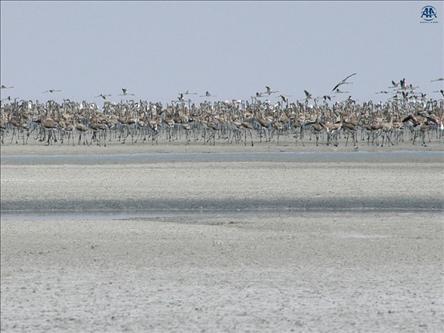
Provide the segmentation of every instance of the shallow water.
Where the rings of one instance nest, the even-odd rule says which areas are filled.
[[[10,155],[2,155],[1,163],[5,165],[46,165],[69,164],[94,165],[109,164],[135,164],[169,162],[435,162],[444,163],[444,151],[405,151],[373,152],[357,151],[355,152],[225,152],[209,153],[203,152],[165,153],[154,152],[125,154],[121,153],[117,154],[102,154],[98,155],[90,154],[62,154],[58,155],[50,154],[44,154],[34,155],[30,154]]]
[[[169,212],[197,212],[218,213],[242,212],[367,211],[443,211],[443,205],[441,165],[444,161],[444,152],[400,151],[394,152],[281,152],[158,153],[117,154],[9,155],[2,156],[2,193],[1,212]]]
[[[94,213],[118,213],[128,214],[136,212],[141,213],[158,213],[173,212],[177,214],[186,213],[229,213],[242,212],[246,213],[279,212],[293,213],[310,211],[317,212],[354,211],[358,212],[371,211],[413,212],[430,211],[443,211],[444,202],[442,198],[426,199],[416,197],[406,198],[401,196],[397,198],[361,198],[355,197],[329,198],[321,197],[317,198],[309,197],[305,199],[299,198],[291,199],[285,198],[277,199],[221,199],[217,200],[203,199],[153,199],[155,198],[120,200],[44,200],[5,200],[1,203],[1,213],[26,212],[32,213],[47,212],[60,213],[64,212],[71,213]]]

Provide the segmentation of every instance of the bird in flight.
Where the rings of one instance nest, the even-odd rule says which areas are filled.
[[[306,90],[304,90],[305,95],[307,100],[312,99],[312,95]]]
[[[208,91],[207,92],[206,90],[205,95],[199,97],[217,97],[213,95]]]
[[[347,80],[357,74],[358,73],[353,73],[349,75],[345,78],[336,84],[332,90],[333,91],[335,91],[337,89],[342,85],[346,84],[350,84],[352,82],[347,82]]]
[[[126,88],[122,88],[122,90],[121,88],[122,92],[121,96],[126,96],[128,95],[132,96],[136,95],[132,93],[128,93],[128,89]]]
[[[0,88],[3,89],[10,89],[15,87],[12,86],[6,86],[2,84]]]
[[[101,94],[103,93],[99,94],[98,96],[95,96],[96,98],[100,97],[104,100],[108,99],[106,98],[111,96],[113,95],[107,94]]]
[[[356,101],[352,99],[352,96],[349,96],[347,100],[347,102],[352,103],[356,103]]]
[[[51,93],[60,92],[63,90],[52,89],[50,89],[43,92],[44,93]]]
[[[444,98],[444,90],[442,89],[438,91],[434,91],[434,93],[441,93],[441,94]]]
[[[433,82],[444,81],[444,77],[443,79],[442,77],[437,79],[431,80],[431,82]]]
[[[187,95],[196,95],[198,94],[194,92],[190,92],[189,90],[187,90],[182,94]]]
[[[390,92],[386,91],[378,91],[380,92],[376,92],[376,94],[387,94]]]
[[[337,94],[351,93],[348,91],[341,91],[338,87],[337,89],[333,91]]]
[[[324,102],[328,101],[327,100],[331,101],[331,97],[328,95],[324,95],[323,98]]]
[[[288,103],[288,97],[284,95],[280,95],[279,97],[281,98],[284,103]]]
[[[406,89],[406,80],[404,77],[401,81],[400,79],[400,83],[401,89],[404,89],[402,90]]]
[[[392,85],[390,88],[397,88],[399,85],[399,83],[397,83],[393,80],[391,81]]]
[[[272,90],[269,86],[265,86],[266,90],[264,93],[270,95],[274,93],[280,92],[278,91],[272,91]]]

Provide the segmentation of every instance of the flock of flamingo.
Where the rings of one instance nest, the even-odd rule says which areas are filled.
[[[37,143],[49,145],[95,145],[106,146],[111,143],[149,143],[153,144],[177,142],[187,144],[234,144],[253,145],[258,142],[279,143],[284,141],[302,145],[352,145],[357,149],[360,145],[391,146],[403,143],[426,146],[432,143],[442,144],[444,129],[444,89],[434,91],[439,97],[430,98],[404,79],[392,81],[388,90],[381,90],[376,94],[392,94],[386,102],[375,103],[371,101],[358,103],[350,96],[341,100],[332,101],[342,94],[348,94],[342,87],[353,83],[354,72],[334,85],[330,95],[315,97],[308,91],[304,89],[305,99],[292,102],[289,96],[282,94],[268,86],[262,92],[257,92],[248,100],[238,100],[222,101],[208,91],[201,95],[205,100],[198,103],[192,101],[192,96],[198,94],[190,91],[180,92],[176,99],[166,104],[130,99],[135,95],[122,87],[121,102],[112,102],[107,99],[112,95],[102,93],[95,97],[103,99],[103,108],[92,102],[77,102],[66,99],[59,103],[51,99],[44,103],[36,101],[6,98],[1,101],[1,114],[0,125],[2,145]],[[44,94],[59,94],[61,89],[47,89]],[[15,87],[1,85],[2,92]],[[430,81],[436,83],[443,82],[444,77]],[[274,103],[269,100],[274,96],[278,97]]]

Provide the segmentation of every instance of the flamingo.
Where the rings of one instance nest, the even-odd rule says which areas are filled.
[[[265,86],[266,90],[264,93],[270,95],[274,93],[280,92],[278,91],[272,91],[272,90],[269,86]]]
[[[208,91],[207,92],[206,90],[205,95],[199,97],[217,97],[213,95]]]
[[[135,96],[136,95],[132,93],[128,93],[128,89],[126,88],[122,88],[121,91],[122,89],[122,94],[119,96],[127,96],[127,95],[131,96]]]
[[[106,98],[111,96],[113,95],[107,94],[101,94],[103,93],[99,94],[98,96],[95,96],[96,98],[100,97],[104,100],[108,99]]]
[[[312,99],[312,94],[311,94],[306,90],[304,90],[305,95],[307,100]]]
[[[347,84],[351,84],[351,82],[347,82],[347,80],[357,74],[358,73],[353,73],[349,75],[345,78],[336,84],[332,90],[333,91],[334,91],[340,87],[342,85]]]

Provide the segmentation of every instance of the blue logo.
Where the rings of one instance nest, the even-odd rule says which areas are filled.
[[[429,6],[424,6],[421,10],[421,16],[420,16],[424,23],[425,22],[431,22],[435,21],[436,23],[437,16],[437,12],[435,7],[428,5]]]

